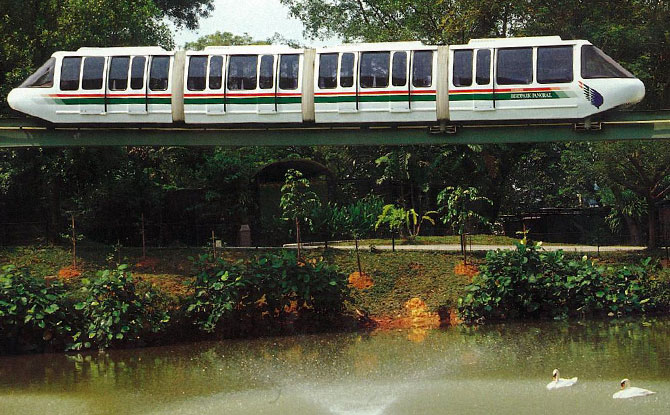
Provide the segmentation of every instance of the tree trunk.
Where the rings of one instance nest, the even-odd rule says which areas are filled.
[[[657,210],[654,200],[647,200],[648,210],[648,240],[647,247],[650,249],[656,248],[657,244]]]
[[[641,239],[640,230],[638,224],[633,219],[626,215],[623,215],[630,235],[630,243],[633,245],[641,245]]]
[[[465,240],[465,236],[464,232],[461,232],[460,234],[460,238],[461,250],[463,255],[464,261],[464,265],[468,264],[467,263],[466,249]]]
[[[300,231],[299,221],[296,217],[295,224],[296,222],[296,232],[297,252],[297,260],[299,263],[301,256],[301,250]]]
[[[359,276],[362,276],[363,272],[362,271],[362,267],[361,265],[359,252],[358,239],[359,238],[355,237],[355,248],[357,259],[357,267],[358,265]]]

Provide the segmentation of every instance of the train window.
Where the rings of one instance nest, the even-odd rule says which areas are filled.
[[[126,56],[120,57],[112,57],[110,65],[108,86],[109,90],[118,91],[126,90],[128,85],[128,74],[130,61],[130,57]]]
[[[343,53],[341,56],[340,79],[340,87],[352,87],[354,83],[354,53]]]
[[[203,91],[206,86],[207,56],[191,56],[189,60],[188,74],[187,81],[187,89],[190,91]]]
[[[432,84],[432,75],[433,55],[433,51],[415,51],[414,53],[412,77],[412,85],[415,87],[430,87]]]
[[[635,76],[625,69],[610,57],[593,45],[583,45],[581,51],[581,68],[582,78],[588,79],[603,78],[632,78]]]
[[[390,52],[366,52],[361,54],[360,71],[360,84],[361,88],[384,88],[389,86],[389,74]]]
[[[477,51],[476,66],[476,83],[479,85],[488,85],[491,80],[490,72],[491,73],[491,49],[482,49]]]
[[[259,85],[260,89],[271,89],[274,85],[274,56],[270,55],[265,55],[261,57],[259,77]]]
[[[392,69],[392,86],[405,86],[407,81],[407,52],[395,52],[393,56]]]
[[[84,59],[82,82],[82,89],[87,90],[98,90],[102,88],[103,84],[103,73],[105,61],[105,57],[88,57]]]
[[[533,65],[532,56],[533,52],[532,48],[527,47],[525,48],[511,48],[501,49],[498,51],[497,70],[497,83],[501,85],[520,84],[531,84],[533,77]]]
[[[538,47],[537,54],[537,81],[540,83],[567,83],[573,81],[573,46],[554,46],[550,47]]]
[[[168,86],[168,81],[170,57],[168,56],[154,56],[151,61],[151,67],[149,81],[149,88],[154,91],[167,90]]]
[[[231,56],[229,60],[227,84],[229,90],[255,90],[257,85],[257,73],[258,55],[238,55],[236,56]]]
[[[54,74],[56,58],[51,58],[48,60],[19,86],[20,88],[33,87],[41,87],[45,88],[53,86]]]
[[[462,87],[463,86],[471,86],[473,81],[472,77],[473,71],[473,50],[455,50],[453,56],[453,82],[454,86]]]
[[[329,53],[327,54],[320,54],[318,86],[322,89],[328,89],[337,88],[338,53]]]
[[[298,88],[299,60],[299,55],[295,54],[288,54],[286,55],[281,55],[280,61],[279,80],[279,88],[285,90],[294,90]]]
[[[209,90],[216,90],[221,89],[222,85],[223,60],[223,56],[213,56],[210,58],[209,71]]]
[[[62,90],[75,90],[79,89],[79,82],[82,57],[65,57],[62,61],[61,71],[60,88]]]
[[[146,58],[142,56],[136,56],[138,57],[133,57],[131,67],[131,79],[130,83],[131,85],[131,89],[136,90],[142,89],[144,86],[144,77],[146,61]]]

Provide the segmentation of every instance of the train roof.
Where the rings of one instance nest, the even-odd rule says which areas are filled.
[[[203,52],[208,53],[237,54],[246,54],[275,53],[279,54],[294,53],[303,53],[305,49],[298,49],[283,45],[244,45],[242,46],[208,46],[202,51],[187,51],[187,54],[202,54]]]
[[[397,50],[434,50],[438,47],[434,45],[426,45],[419,41],[411,41],[407,42],[391,42],[369,43],[353,43],[336,46],[331,46],[319,48],[317,49],[318,53],[338,52],[359,51],[374,51]]]
[[[542,46],[567,44],[588,43],[587,41],[579,40],[564,40],[559,36],[540,36],[536,37],[524,37],[502,38],[489,38],[471,39],[467,45],[457,45],[461,46],[477,47],[485,45],[489,45],[493,47],[522,46]]]

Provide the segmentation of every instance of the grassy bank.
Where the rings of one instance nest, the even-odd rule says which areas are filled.
[[[353,289],[350,308],[364,311],[373,316],[393,316],[403,313],[405,303],[410,299],[416,297],[424,301],[430,311],[436,311],[440,308],[453,308],[472,276],[473,268],[464,269],[460,253],[405,252],[361,251],[362,270],[372,279],[372,286],[364,290]],[[137,248],[123,248],[117,251],[112,247],[78,247],[78,268],[82,273],[78,278],[93,278],[98,270],[115,268],[117,261],[129,264],[129,269],[137,279],[149,282],[169,296],[178,299],[187,295],[187,283],[193,276],[195,272],[191,258],[211,251],[195,248],[149,249],[146,258],[142,258],[141,250]],[[20,268],[26,267],[34,277],[57,277],[60,271],[70,267],[72,259],[69,250],[61,247],[29,247],[0,248],[0,264],[12,264]],[[307,250],[308,258],[322,258],[328,263],[338,266],[343,274],[348,275],[357,271],[356,257],[353,251],[330,250]],[[655,260],[663,260],[664,253],[635,252],[602,254],[595,260],[602,264],[616,266],[630,264],[639,264],[641,260],[651,255]],[[226,249],[219,252],[220,256],[229,261],[247,258],[267,251]],[[670,279],[667,271],[659,271],[651,278]],[[484,254],[471,257],[475,264],[483,262]]]

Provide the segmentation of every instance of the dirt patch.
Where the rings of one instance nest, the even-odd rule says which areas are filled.
[[[150,270],[155,273],[157,266],[158,266],[160,262],[158,258],[152,257],[145,257],[138,262],[136,263],[135,268],[139,270]]]
[[[368,289],[374,286],[374,283],[371,277],[367,274],[363,272],[362,274],[357,271],[350,274],[348,280],[351,286],[360,290]]]
[[[472,278],[479,273],[479,269],[477,265],[473,264],[467,264],[462,262],[458,262],[454,267],[454,274],[457,275],[468,276],[466,277]]]
[[[60,279],[67,280],[72,279],[81,276],[82,272],[80,269],[70,266],[69,267],[61,268],[58,272],[57,274]]]

